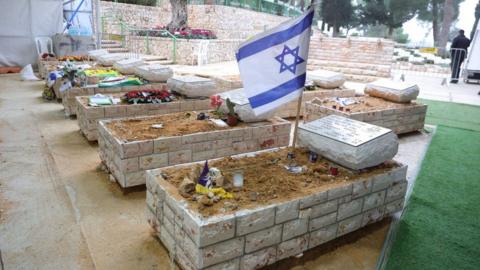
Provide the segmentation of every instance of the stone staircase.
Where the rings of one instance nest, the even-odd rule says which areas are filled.
[[[320,69],[324,69],[343,73],[347,79],[353,81],[370,82],[381,78],[390,77],[393,54],[394,43],[388,40],[380,39],[352,38],[330,38],[317,35],[311,37],[308,65],[308,70]]]
[[[109,53],[125,53],[129,52],[129,50],[123,46],[121,41],[104,39],[101,43],[101,48],[103,49],[107,49]]]

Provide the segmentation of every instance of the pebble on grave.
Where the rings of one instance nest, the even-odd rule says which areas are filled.
[[[306,103],[304,118],[307,122],[312,121],[330,115],[337,115],[368,123],[391,129],[397,134],[407,133],[423,129],[425,121],[427,106],[418,102],[402,103],[392,102],[381,98],[365,96],[359,97],[335,98],[315,99]]]
[[[405,103],[411,102],[411,101],[416,99],[419,93],[419,88],[417,84],[395,81],[388,79],[381,79],[376,81],[366,84],[364,91],[366,95],[367,94],[371,96],[378,97],[394,102]]]
[[[392,130],[347,118],[335,115],[331,115],[326,117],[309,122],[300,125],[298,132],[299,144],[308,148],[312,151],[329,159],[343,166],[354,170],[358,170],[378,165],[393,158],[396,154],[398,150],[398,137]]]

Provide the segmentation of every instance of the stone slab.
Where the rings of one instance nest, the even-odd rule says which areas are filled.
[[[299,125],[299,143],[307,147],[311,150],[333,161],[351,169],[357,170],[378,165],[394,157],[398,150],[398,138],[391,130],[343,117],[334,115],[332,115]]]
[[[314,82],[314,84],[322,88],[328,89],[332,89],[337,88],[343,85],[345,81],[345,76],[341,73],[327,70],[317,69],[318,70],[308,71],[307,74],[307,80],[310,80]]]
[[[175,76],[167,80],[167,83],[170,90],[174,91],[182,95],[193,98],[204,97],[209,97],[219,93],[218,88],[217,90],[215,83],[211,79],[194,76]]]
[[[135,75],[136,75],[145,79],[152,82],[165,82],[170,78],[173,76],[173,70],[169,67],[163,65],[157,64],[152,64],[150,65],[143,65],[136,67],[134,71]]]
[[[364,91],[364,93],[375,97],[379,97],[390,101],[404,103],[409,102],[416,99],[419,94],[419,88],[417,84],[412,83],[395,81],[388,79],[382,79],[366,84]]]

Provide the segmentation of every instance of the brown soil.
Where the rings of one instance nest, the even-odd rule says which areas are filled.
[[[284,167],[290,163],[286,154],[293,149],[287,148],[274,152],[261,153],[254,157],[246,157],[235,159],[230,157],[210,162],[209,167],[216,167],[222,172],[226,182],[232,182],[232,176],[235,171],[242,170],[244,175],[244,187],[239,191],[233,191],[235,198],[222,200],[207,208],[199,202],[199,198],[195,196],[189,197],[189,206],[204,216],[209,216],[217,214],[228,214],[240,209],[254,208],[260,206],[279,202],[300,197],[354,181],[359,178],[380,173],[398,165],[396,162],[390,161],[376,167],[355,172],[341,167],[320,157],[314,164],[308,161],[308,150],[295,148],[295,156],[294,163],[308,167],[306,172],[298,174],[288,172]],[[194,166],[204,166],[196,164],[191,166],[165,169],[163,176],[170,183],[178,188],[183,179],[189,176]],[[329,171],[332,166],[338,168],[338,175],[334,176],[330,175]],[[252,194],[256,191],[256,198],[252,201]]]
[[[209,131],[231,129],[240,128],[248,125],[240,122],[236,127],[219,127],[212,122],[207,120],[197,120],[198,112],[181,112],[151,117],[139,118],[135,119],[115,120],[107,124],[107,128],[110,129],[114,136],[121,140],[128,141],[148,140],[155,139],[160,137],[179,136]],[[162,124],[163,128],[158,129],[151,126],[155,124]],[[212,118],[216,118],[212,112],[207,114]]]
[[[409,103],[396,103],[379,98],[368,96],[364,96],[360,97],[352,97],[350,98],[360,103],[344,106],[330,99],[326,99],[320,100],[316,99],[312,101],[314,104],[318,104],[333,109],[333,106],[336,106],[336,109],[339,110],[339,106],[343,107],[343,111],[347,113],[346,109],[349,109],[351,113],[362,112],[367,112],[380,110],[400,108],[408,107],[417,106],[417,103],[413,102]]]

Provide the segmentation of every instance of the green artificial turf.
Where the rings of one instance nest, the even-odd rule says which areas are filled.
[[[411,196],[402,216],[391,251],[387,259],[386,269],[390,270],[419,269],[480,269],[480,125],[480,107],[432,101],[421,100],[429,105],[427,123],[439,125],[423,162]]]
[[[480,131],[480,106],[475,106],[463,104],[446,102],[421,99],[420,98],[420,102],[428,105],[426,121],[427,124],[437,125],[441,125],[466,129]]]

